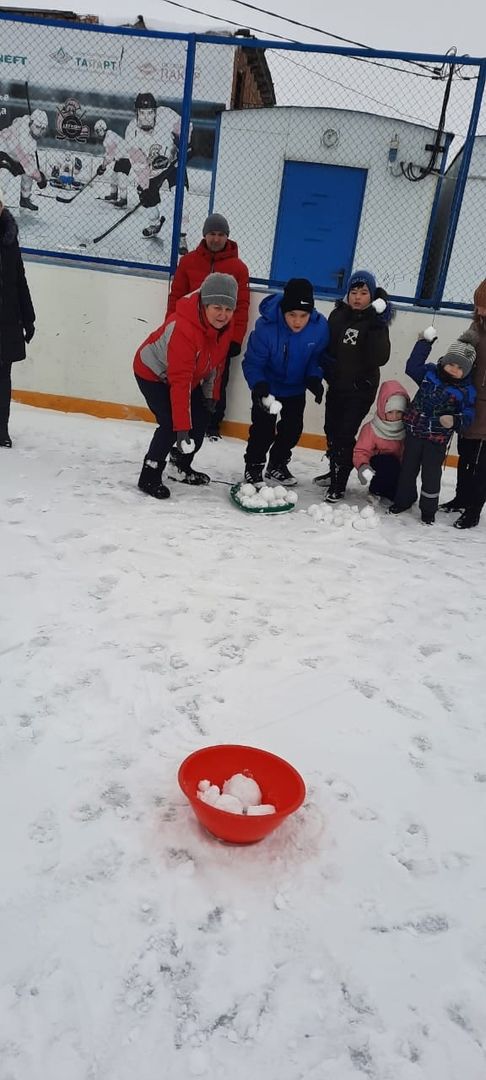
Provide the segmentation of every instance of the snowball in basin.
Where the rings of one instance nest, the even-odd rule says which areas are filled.
[[[234,814],[243,814],[243,807],[241,801],[233,795],[226,793],[222,793],[214,805],[216,809],[222,810]]]
[[[248,806],[247,811],[247,816],[262,816],[276,813],[276,808],[271,804],[260,804],[258,805]]]
[[[262,795],[259,786],[254,779],[243,774],[239,773],[233,775],[230,779],[225,781],[223,785],[223,794],[229,794],[240,800],[241,804],[245,807],[258,806],[262,801]]]
[[[239,491],[240,495],[245,496],[250,496],[256,494],[256,487],[251,483],[245,483],[240,486]]]

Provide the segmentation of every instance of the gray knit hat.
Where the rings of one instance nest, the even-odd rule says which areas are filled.
[[[440,358],[439,363],[442,367],[448,364],[454,364],[460,367],[463,373],[463,377],[469,375],[476,360],[476,349],[471,343],[459,340],[452,343],[444,356]]]
[[[228,221],[223,215],[216,213],[211,213],[206,219],[203,226],[203,237],[212,232],[218,232],[226,234],[228,237],[230,231]]]
[[[234,310],[237,302],[237,282],[233,275],[215,272],[207,276],[200,287],[200,293],[202,304],[205,306],[212,304],[225,306]]]

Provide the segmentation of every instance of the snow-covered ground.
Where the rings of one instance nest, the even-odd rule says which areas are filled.
[[[300,511],[317,499],[311,480],[321,462],[318,453],[298,450],[293,464],[300,481],[298,510],[271,518],[238,512],[221,482],[200,490],[174,485],[171,501],[159,503],[138,493],[136,481],[151,427],[16,407],[11,421],[14,449],[0,451],[1,557],[0,663],[1,697],[0,1080],[188,1080],[195,1076],[236,1080],[483,1080],[486,1073],[486,770],[485,707],[486,557],[485,526],[460,534],[444,516],[433,529],[422,528],[414,511],[392,520],[380,510],[380,527],[369,533],[317,523]],[[247,849],[222,845],[200,830],[176,782],[178,763],[195,748],[222,741],[245,742],[278,752],[301,770],[309,789],[304,807],[266,841]],[[240,479],[243,443],[226,440],[204,446],[197,460],[219,481]],[[364,505],[362,489],[352,486],[349,500]]]

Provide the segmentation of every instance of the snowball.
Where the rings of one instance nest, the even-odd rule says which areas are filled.
[[[264,407],[270,412],[272,404],[275,402],[275,397],[271,394],[261,398]]]
[[[285,498],[287,491],[287,489],[281,485],[279,485],[273,488],[276,497],[281,498]]]
[[[186,440],[183,440],[180,447],[182,454],[186,455],[190,454],[194,452],[196,448],[194,440],[190,439]]]
[[[204,791],[198,792],[198,796],[201,800],[209,805],[214,805],[219,800],[221,792],[218,786],[213,784],[208,789]]]
[[[243,496],[250,496],[255,494],[257,489],[252,483],[245,483],[240,486],[239,490],[239,494]]]
[[[223,783],[223,794],[231,795],[240,800],[241,804],[245,807],[255,806],[261,804],[262,796],[259,786],[253,778],[240,773],[234,775]]]
[[[378,314],[382,314],[386,309],[386,302],[380,297],[375,300],[371,305],[375,310]]]
[[[369,484],[373,478],[374,474],[374,470],[370,468],[364,468],[362,471],[362,475],[365,480],[367,484]]]
[[[261,816],[273,814],[276,812],[276,808],[271,804],[262,804],[258,805],[252,805],[248,806],[247,811],[247,816]]]
[[[243,807],[241,801],[233,795],[229,794],[223,792],[219,797],[219,798],[214,805],[216,809],[235,814],[243,814]]]
[[[282,409],[282,403],[275,399],[271,404],[268,411],[272,415],[279,415]]]
[[[356,505],[352,505],[350,508],[351,512],[354,513],[358,513],[359,511],[359,507]]]
[[[333,523],[336,527],[340,527],[344,526],[345,522],[345,517],[340,513],[335,513],[333,516]]]
[[[367,505],[361,510],[360,514],[362,518],[366,519],[375,516],[375,511],[373,506]]]
[[[342,514],[347,514],[351,512],[351,509],[347,503],[343,502],[342,502],[339,508],[339,513]]]
[[[365,519],[367,528],[369,529],[373,529],[379,526],[379,519],[375,514],[374,516],[369,518]]]
[[[202,792],[207,791],[211,786],[211,782],[207,779],[202,779],[198,784],[198,790]]]
[[[308,508],[307,512],[309,516],[316,518],[320,516],[323,508],[317,504],[311,504]]]
[[[423,338],[427,341],[432,343],[438,338],[438,334],[434,326],[429,326],[424,330],[423,334]]]
[[[364,519],[360,516],[354,518],[352,524],[354,529],[360,531],[364,531],[367,526],[366,519]]]
[[[287,503],[294,504],[294,505],[297,503],[298,499],[298,495],[296,492],[292,491],[288,491],[286,494],[286,499]]]

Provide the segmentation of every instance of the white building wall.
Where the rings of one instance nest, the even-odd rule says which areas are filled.
[[[471,303],[475,288],[486,276],[486,136],[479,136],[475,140],[470,166],[445,285],[443,299],[443,303]],[[457,167],[453,166],[451,170],[457,172]]]
[[[416,289],[438,178],[432,175],[417,183],[410,182],[401,174],[397,162],[391,170],[387,162],[391,139],[398,134],[399,143],[397,160],[425,166],[431,155],[424,149],[433,139],[433,130],[403,121],[356,112],[323,108],[278,107],[270,109],[233,111],[222,114],[214,200],[215,208],[229,217],[232,235],[238,240],[241,255],[249,265],[252,277],[269,278],[285,160],[327,164],[365,169],[368,173],[354,264],[372,268],[384,287],[397,295],[414,296]],[[330,129],[337,131],[340,138],[335,146],[327,149],[323,141],[324,132]]]
[[[149,333],[164,320],[168,281],[32,262],[26,262],[26,270],[37,314],[35,338],[28,347],[28,359],[12,366],[13,384],[15,389],[87,400],[86,412],[92,400],[141,407],[145,405],[132,373],[132,360],[137,347]],[[399,310],[391,330],[392,358],[383,372],[383,377],[404,379],[405,362],[419,332],[431,322],[430,312],[416,309]],[[250,417],[250,396],[238,358],[233,361],[226,420],[247,424]],[[464,315],[438,315],[435,320],[439,335],[439,344],[434,347],[431,359],[437,358],[468,324]],[[323,406],[316,406],[312,399],[307,404],[304,433],[321,435],[323,427]],[[254,324],[264,291],[253,291],[251,299],[250,330]],[[320,302],[317,307],[326,315],[332,308],[332,303]],[[405,383],[412,390],[414,385],[405,378]]]

